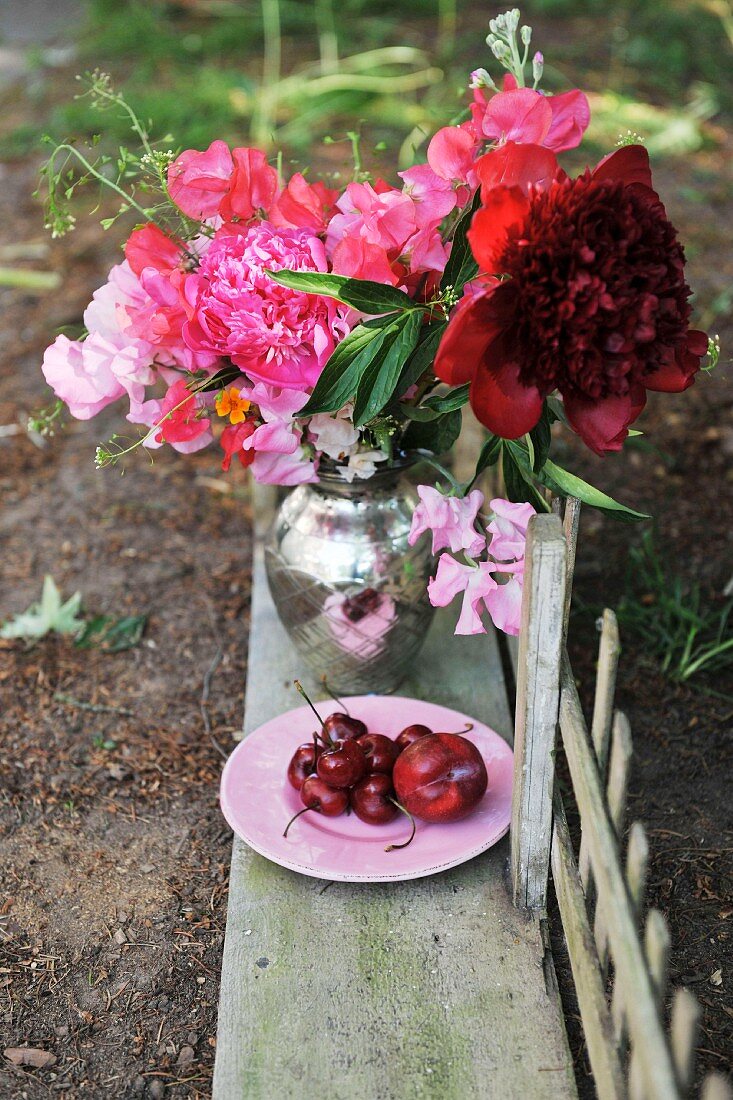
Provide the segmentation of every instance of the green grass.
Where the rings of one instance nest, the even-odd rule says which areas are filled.
[[[404,168],[432,131],[457,113],[467,70],[481,64],[497,69],[483,40],[490,18],[504,7],[489,0],[413,0],[399,7],[391,0],[201,0],[185,7],[159,0],[89,0],[89,19],[78,40],[78,69],[105,68],[141,117],[153,120],[156,136],[175,135],[171,144],[201,148],[216,136],[235,144],[260,143],[294,163],[313,161],[322,169],[339,160],[321,146],[325,136],[340,139],[356,125],[363,131],[365,159],[379,168],[394,165],[396,147]],[[689,155],[704,143],[703,121],[719,109],[733,110],[730,70],[733,15],[727,20],[728,0],[531,0],[522,7],[523,18],[548,28],[535,37],[548,59],[546,87],[551,91],[576,84],[596,93],[587,156],[607,151],[622,130],[633,129],[648,138],[654,155]],[[110,145],[129,139],[125,121],[108,114],[102,119],[84,101],[39,105],[40,125],[22,125],[3,139],[1,153],[17,157],[36,147],[41,134],[88,137],[103,130]],[[401,61],[370,53],[389,46],[407,50]],[[373,150],[384,141],[390,153],[381,159]],[[57,79],[48,100],[59,98]]]
[[[618,611],[618,618],[622,626],[642,638],[649,652],[658,658],[664,673],[677,682],[690,683],[714,694],[722,694],[716,690],[723,675],[733,670],[733,597],[717,606],[706,606],[697,582],[688,583],[664,561],[651,532],[646,532],[639,545],[630,549],[626,591]]]

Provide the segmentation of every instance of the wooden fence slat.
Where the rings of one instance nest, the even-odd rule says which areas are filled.
[[[632,743],[629,722],[621,712],[616,712],[612,727],[607,789],[607,803],[609,816],[615,832],[617,841],[621,840],[625,820],[629,770],[632,753]],[[608,965],[608,952],[607,919],[602,907],[597,907],[594,925],[594,932],[600,961],[605,973]]]
[[[556,791],[554,802],[554,816],[551,861],[553,880],[573,975],[573,980],[580,1010],[589,1059],[599,1100],[623,1100],[626,1092],[623,1071],[616,1051],[614,1032],[594,940],[588,919],[584,895],[578,872],[561,797]]]
[[[647,915],[645,929],[645,952],[658,1009],[662,1012],[667,988],[670,939],[668,927],[665,919],[659,910],[651,909]],[[630,1093],[632,1098],[640,1094],[642,1087],[638,1055],[632,1050],[630,1070]]]
[[[637,1052],[645,1100],[675,1100],[679,1095],[674,1067],[657,1007],[655,992],[637,931],[636,921],[619,861],[615,827],[610,818],[590,739],[567,655],[564,653],[561,672],[560,726],[576,799],[585,829],[591,864],[597,885],[600,908],[603,912],[616,975],[628,1016],[628,1027]]]
[[[691,1088],[694,1078],[695,1049],[701,1012],[698,1001],[690,991],[683,987],[676,990],[672,1006],[670,1032],[672,1053],[680,1091],[684,1093]]]
[[[563,522],[563,529],[567,546],[566,583],[563,620],[563,630],[565,638],[567,635],[572,597],[573,583],[580,517],[581,503],[577,498],[569,497],[565,503]]]
[[[733,1100],[733,1091],[727,1079],[717,1073],[711,1073],[704,1080],[701,1093],[701,1100]]]
[[[559,519],[552,514],[532,516],[528,530],[516,697],[514,781],[511,832],[511,870],[513,902],[520,908],[541,908],[545,906],[551,842],[552,794],[554,774],[553,750],[555,741],[559,695],[559,672],[562,637],[566,572],[566,546]]]
[[[601,777],[605,780],[614,711],[614,698],[619,657],[621,649],[617,620],[612,610],[606,608],[603,612],[599,648],[597,674],[591,730],[592,740]],[[581,878],[588,897],[592,899],[592,878],[590,871],[586,844],[581,836],[579,864]]]
[[[626,880],[632,907],[638,921],[642,911],[649,860],[649,848],[644,827],[636,821],[630,828],[626,867]],[[611,1010],[616,1038],[620,1051],[625,1049],[627,1036],[626,1021],[626,1010],[620,985],[616,982],[613,989]]]

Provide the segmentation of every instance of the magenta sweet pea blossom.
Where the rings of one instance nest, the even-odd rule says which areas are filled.
[[[432,531],[432,552],[436,553],[440,550],[448,548],[455,553],[465,549],[473,558],[485,549],[487,539],[475,527],[477,515],[484,502],[483,494],[478,490],[474,490],[463,498],[445,495],[431,486],[419,485],[417,489],[421,502],[414,511],[409,538],[410,545],[414,545],[423,533],[428,530]]]

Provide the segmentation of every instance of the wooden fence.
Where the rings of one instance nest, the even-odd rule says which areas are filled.
[[[515,905],[544,908],[550,867],[575,985],[591,1068],[600,1100],[677,1100],[688,1095],[694,1080],[694,1057],[700,1011],[696,998],[684,987],[673,994],[669,1032],[664,1027],[670,942],[666,920],[657,909],[643,914],[649,851],[645,828],[637,821],[625,832],[627,790],[632,747],[629,722],[613,705],[620,646],[616,618],[610,609],[603,613],[593,715],[589,732],[565,647],[579,514],[579,502],[570,500],[563,512],[534,518],[529,531],[522,630],[518,650],[514,650],[517,684],[515,751],[515,817],[512,838],[512,882]],[[564,801],[552,780],[557,725],[568,766],[583,833],[577,855],[568,828]],[[702,1100],[724,1100],[732,1095],[726,1080],[712,1073],[703,1083]]]

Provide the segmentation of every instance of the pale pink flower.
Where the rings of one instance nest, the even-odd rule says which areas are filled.
[[[333,459],[338,459],[351,454],[358,444],[360,432],[354,427],[352,419],[353,411],[353,404],[348,404],[336,413],[317,414],[310,419],[308,426],[308,431],[317,450]]]
[[[478,513],[484,502],[483,494],[478,490],[474,490],[465,497],[446,496],[437,489],[427,485],[420,485],[416,488],[421,501],[414,512],[408,542],[413,546],[426,530],[432,531],[432,552],[436,553],[441,550],[447,548],[454,552],[465,550],[473,557],[482,552],[486,545],[486,538],[477,531],[475,526]]]
[[[396,189],[377,192],[370,183],[354,183],[349,184],[336,204],[340,212],[331,219],[327,232],[327,249],[330,254],[341,240],[347,237],[360,237],[368,243],[379,246],[387,252],[400,253],[405,243],[418,228],[415,205],[410,196]]]
[[[46,381],[58,398],[65,402],[72,416],[78,419],[88,419],[98,414],[103,408],[124,395],[125,389],[108,364],[100,360],[95,361],[94,369],[89,361],[85,361],[85,344],[80,341],[71,341],[64,335],[59,335],[51,346],[45,350],[42,368]]]
[[[250,389],[242,387],[239,396],[246,397],[258,407],[263,423],[243,442],[243,449],[280,454],[292,455],[299,449],[302,439],[302,425],[294,419],[294,413],[300,410],[307,401],[307,393],[288,388],[279,389],[262,383],[258,383]]]
[[[256,452],[251,468],[254,477],[259,483],[292,486],[312,482],[317,480],[315,463],[304,448],[299,448],[294,454],[280,454],[264,452]]]
[[[503,583],[500,583],[483,597],[485,604],[495,626],[506,634],[516,636],[520,633],[522,599],[523,591],[523,570],[520,568]]]
[[[415,203],[416,220],[421,227],[435,228],[458,205],[458,197],[449,177],[442,177],[428,164],[419,164],[400,174],[404,182],[404,191]]]
[[[223,232],[213,240],[197,272],[186,276],[185,291],[190,319],[183,329],[184,340],[191,349],[225,355],[251,379],[282,387],[305,390],[313,386],[336,343],[347,333],[344,318],[333,299],[302,293],[279,285],[267,275],[270,270],[327,271],[327,262],[322,242],[305,229],[274,228],[269,222],[259,222],[240,233]]]
[[[494,516],[486,529],[492,537],[489,552],[494,559],[501,562],[523,561],[525,553],[527,527],[532,516],[537,513],[530,503],[513,503],[502,498],[497,498],[490,501],[490,508]]]
[[[336,468],[349,483],[353,482],[356,478],[367,479],[377,472],[378,463],[386,461],[388,457],[383,451],[375,449],[355,450],[349,455],[348,462],[344,465],[340,465]]]
[[[428,584],[428,593],[431,604],[437,607],[447,606],[458,594],[463,593],[462,610],[454,632],[458,635],[484,634],[486,630],[481,618],[481,605],[498,585],[492,574],[496,567],[493,562],[479,562],[475,565],[463,565],[450,555],[443,553],[439,560],[436,575]]]

